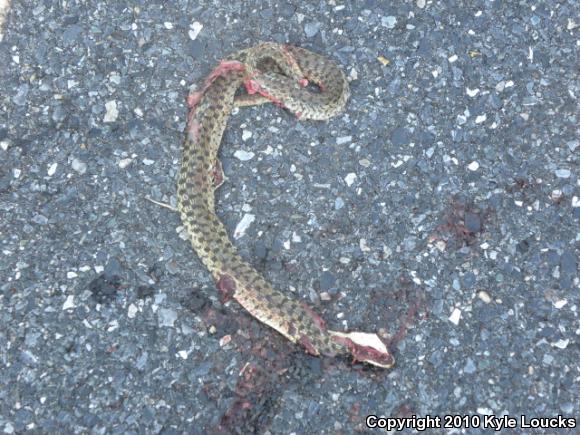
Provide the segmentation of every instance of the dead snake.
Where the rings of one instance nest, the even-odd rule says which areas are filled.
[[[177,187],[178,209],[197,255],[214,277],[217,287],[225,298],[233,298],[254,317],[278,331],[292,342],[301,344],[310,354],[330,356],[351,355],[355,360],[386,368],[394,365],[394,359],[377,335],[356,332],[344,333],[328,330],[322,318],[303,302],[299,302],[272,288],[255,269],[241,258],[228,237],[227,230],[214,212],[214,191],[222,184],[224,177],[217,154],[228,118],[233,108],[271,102],[289,110],[300,119],[326,120],[340,113],[344,108],[349,95],[349,87],[344,73],[330,60],[305,49],[272,43],[264,43],[236,53],[226,58],[210,73],[201,89],[188,95],[188,103],[190,107],[183,150],[181,169]],[[313,92],[305,88],[310,81],[316,84],[321,92]],[[240,95],[238,89],[245,87],[246,92]]]

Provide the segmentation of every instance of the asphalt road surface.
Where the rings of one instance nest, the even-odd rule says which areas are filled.
[[[371,425],[446,426],[445,433],[494,433],[497,424],[510,425],[516,433],[554,433],[544,426],[573,426],[579,416],[578,261],[580,202],[578,198],[578,1],[322,1],[176,1],[94,2],[14,1],[5,19],[0,54],[0,433],[163,433],[374,433]],[[235,302],[221,303],[214,284],[185,239],[178,214],[147,199],[174,205],[188,94],[225,55],[262,41],[293,43],[330,57],[345,69],[353,91],[345,113],[329,122],[298,122],[294,116],[273,105],[238,110],[230,119],[220,152],[227,180],[217,194],[217,211],[231,232],[244,229],[234,242],[239,250],[275,287],[311,304],[333,328],[377,331],[390,345],[398,362],[392,370],[375,370],[346,360],[313,358],[246,314]]]

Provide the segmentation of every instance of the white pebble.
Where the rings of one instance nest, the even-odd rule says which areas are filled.
[[[149,166],[155,163],[155,161],[150,159],[149,159],[146,158],[142,160],[142,162],[145,166]]]
[[[246,213],[236,227],[235,231],[234,232],[234,239],[238,239],[245,235],[245,232],[254,221],[255,219],[255,215],[248,213]]]
[[[74,158],[71,163],[72,169],[79,173],[79,174],[83,174],[86,172],[87,168],[87,164],[77,158]]]
[[[450,63],[454,63],[456,60],[457,62],[458,56],[454,54],[448,58],[448,60]]]
[[[381,25],[389,29],[393,29],[395,26],[397,22],[397,21],[396,17],[392,16],[388,16],[386,17],[382,17],[381,20]]]
[[[362,252],[370,252],[371,249],[370,248],[367,243],[367,240],[363,238],[362,237],[359,241],[359,248],[360,248]]]
[[[170,22],[164,22],[164,27],[169,30],[173,29],[173,24]]]
[[[493,415],[494,413],[492,409],[483,407],[478,407],[476,410],[476,412],[482,415]]]
[[[130,304],[128,308],[127,314],[129,318],[133,318],[135,317],[137,312],[138,312],[138,309],[134,304]]]
[[[353,81],[358,79],[358,73],[356,69],[352,68],[351,69],[349,73],[349,78],[352,82]]]
[[[558,300],[554,302],[553,301],[553,305],[556,309],[560,309],[562,308],[568,303],[567,299],[560,299],[562,300]]]
[[[242,139],[243,141],[247,141],[248,139],[252,137],[252,132],[248,130],[243,130],[242,135]]]
[[[476,88],[475,89],[471,89],[467,87],[466,90],[467,95],[470,97],[474,97],[479,94],[480,90]]]
[[[556,347],[560,349],[566,349],[568,345],[570,340],[568,339],[559,339],[559,340],[553,343],[552,344],[553,347]]]
[[[478,170],[480,166],[478,162],[476,161],[472,161],[467,167],[468,169],[472,171],[476,171]]]
[[[47,175],[49,176],[53,176],[55,174],[58,164],[59,163],[53,163],[48,167],[47,171]]]
[[[340,145],[351,142],[352,140],[352,136],[341,136],[343,137],[338,137],[336,140],[336,144],[339,145]]]
[[[459,324],[461,316],[461,310],[457,309],[459,308],[454,308],[454,309],[450,316],[449,317],[449,321],[454,324],[457,325]]]
[[[478,124],[482,123],[487,120],[487,115],[485,114],[481,115],[478,115],[475,120],[475,123]]]
[[[344,179],[347,185],[350,186],[354,183],[357,178],[357,175],[354,173],[348,173]]]
[[[240,150],[236,150],[234,153],[234,157],[235,157],[241,161],[247,161],[252,159],[255,155],[253,152],[249,151]]]
[[[131,164],[132,160],[131,158],[126,158],[119,161],[118,166],[122,169],[126,168],[127,167]]]
[[[75,306],[74,301],[74,295],[69,295],[65,301],[62,307],[63,310],[65,310],[76,307]]]
[[[188,33],[188,37],[189,36],[191,40],[195,40],[203,28],[203,24],[200,23],[196,21],[190,25],[190,29]]]
[[[479,291],[477,295],[484,303],[489,304],[491,301],[492,300],[490,295],[487,292],[483,291]]]
[[[117,108],[117,104],[115,100],[112,100],[105,103],[106,112],[104,117],[103,122],[107,123],[116,121],[119,113]]]
[[[72,271],[68,271],[70,272],[67,272],[67,278],[69,279],[73,279],[77,277],[78,276],[76,272]]]

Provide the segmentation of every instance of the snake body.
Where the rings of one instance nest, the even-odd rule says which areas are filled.
[[[324,320],[304,303],[291,298],[276,290],[249,264],[241,258],[228,237],[227,230],[214,212],[214,192],[225,179],[217,155],[227,121],[234,107],[273,102],[291,111],[300,119],[325,120],[342,112],[349,96],[349,88],[345,75],[333,62],[322,56],[301,48],[273,43],[264,43],[233,54],[221,62],[207,78],[203,87],[188,96],[189,112],[177,190],[178,208],[195,252],[216,281],[216,285],[224,298],[233,298],[255,318],[278,331],[291,341],[300,344],[311,354],[328,356],[351,355],[354,359],[382,367],[391,367],[395,361],[385,348],[380,349],[366,344],[358,344],[350,335],[327,330]],[[304,87],[309,80],[319,86],[321,92],[312,92]],[[246,90],[246,94],[236,95],[243,86]]]

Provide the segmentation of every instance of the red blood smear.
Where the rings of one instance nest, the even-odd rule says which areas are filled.
[[[318,356],[319,354],[318,352],[312,344],[310,340],[307,336],[304,335],[300,337],[299,342],[306,350],[309,353],[315,356]]]
[[[235,292],[236,288],[235,282],[231,276],[226,274],[222,274],[216,282],[216,286],[219,291],[222,298],[222,302],[226,302],[230,300],[233,296]]]
[[[305,311],[309,314],[311,318],[320,330],[324,332],[326,331],[326,324],[323,318],[317,313],[304,303],[302,303],[302,305]]]

